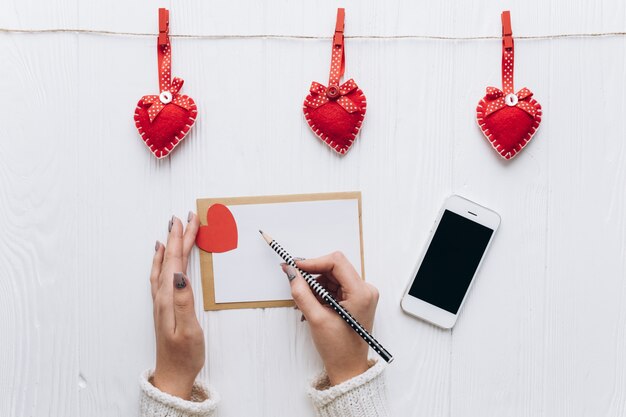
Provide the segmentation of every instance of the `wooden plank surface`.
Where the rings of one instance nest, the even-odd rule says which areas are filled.
[[[79,277],[77,265],[77,204],[78,182],[76,174],[77,150],[75,146],[77,109],[76,97],[77,59],[76,37],[67,37],[64,42],[39,34],[20,39],[0,35],[0,49],[4,55],[0,62],[1,119],[0,126],[0,205],[2,214],[0,224],[0,313],[2,317],[0,328],[0,416],[49,415],[53,416],[78,415],[78,387],[82,382],[77,353],[79,318]]]
[[[157,91],[155,39],[147,37],[76,34],[0,34],[0,301],[0,416],[128,416],[137,413],[138,373],[154,364],[154,344],[148,274],[155,239],[164,239],[170,214],[184,218],[199,197],[218,195],[242,196],[361,190],[366,278],[382,291],[374,334],[397,358],[386,374],[395,416],[624,416],[626,407],[626,128],[623,122],[626,72],[626,36],[516,40],[516,86],[530,88],[544,108],[544,117],[535,140],[511,163],[501,161],[479,133],[473,111],[486,86],[500,83],[500,40],[371,39],[366,36],[409,35],[458,37],[499,36],[502,1],[422,2],[346,0],[346,34],[366,37],[346,40],[346,77],[354,77],[367,96],[368,109],[361,135],[347,157],[338,158],[309,131],[300,109],[311,80],[326,82],[330,55],[328,39],[173,39],[173,74],[185,79],[184,92],[195,99],[200,112],[195,128],[168,160],[156,161],[141,143],[131,117],[140,96]],[[207,344],[207,363],[201,374],[222,395],[219,417],[315,415],[305,393],[307,382],[321,367],[307,327],[292,308],[202,312],[198,253],[192,253],[190,275]],[[301,35],[330,38],[334,25],[336,2],[169,1],[156,4],[150,1],[1,0],[0,27],[20,29],[73,28],[147,33],[156,31],[156,6],[170,7],[173,34],[220,35]],[[402,314],[398,303],[443,198],[456,192],[500,212],[503,223],[454,331],[443,331]],[[515,36],[626,31],[626,3],[615,0],[600,2],[558,0],[550,2],[509,1]]]

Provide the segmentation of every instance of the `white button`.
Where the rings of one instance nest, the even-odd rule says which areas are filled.
[[[511,93],[510,93],[505,96],[505,103],[509,106],[515,106],[518,102],[518,98],[515,94]]]
[[[172,96],[171,92],[167,91],[163,91],[159,96],[160,101],[164,104],[167,104],[171,102],[172,100]]]

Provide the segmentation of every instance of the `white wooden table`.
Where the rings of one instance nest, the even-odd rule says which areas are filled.
[[[0,416],[130,416],[137,412],[139,373],[154,364],[154,344],[148,274],[155,239],[164,239],[169,215],[185,216],[198,197],[362,190],[366,277],[382,291],[374,333],[397,358],[386,374],[395,416],[626,416],[626,276],[626,36],[516,40],[516,86],[528,86],[544,108],[544,118],[534,141],[512,162],[501,161],[479,133],[473,112],[487,85],[500,85],[500,40],[375,39],[371,36],[438,35],[453,37],[500,36],[500,10],[511,8],[514,36],[626,31],[626,4],[622,1],[466,1],[424,2],[347,0],[346,34],[368,37],[347,40],[347,77],[354,77],[367,95],[368,109],[361,136],[346,158],[336,157],[311,134],[301,114],[301,104],[312,79],[326,83],[330,56],[329,39],[173,39],[173,74],[185,80],[184,92],[195,98],[200,114],[192,133],[170,158],[157,162],[141,143],[131,117],[140,96],[157,91],[155,37],[66,33],[0,34]],[[220,417],[314,415],[305,393],[306,381],[321,368],[307,326],[292,309],[197,312],[206,334],[207,360],[202,375],[221,393]],[[0,0],[0,27],[19,29],[72,28],[148,33],[157,31],[157,6],[171,8],[171,34],[234,35],[306,35],[329,38],[334,28],[336,2],[152,1]],[[440,204],[450,193],[458,193],[500,212],[503,224],[454,331],[444,331],[402,314],[398,303]],[[197,305],[201,305],[198,257],[193,253],[191,273]]]

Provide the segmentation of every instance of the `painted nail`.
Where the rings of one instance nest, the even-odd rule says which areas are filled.
[[[189,211],[187,219],[188,224],[189,223],[193,217],[193,212],[191,211]]]
[[[301,322],[302,322],[306,320],[304,316],[305,315],[301,315],[300,323]]]
[[[155,246],[155,251],[156,253],[159,249],[161,244],[157,239]]]
[[[173,215],[169,221],[168,226],[168,233],[171,232],[173,225],[174,217]]]
[[[174,284],[175,288],[180,289],[184,289],[187,285],[187,283],[184,274],[181,272],[178,272],[174,273]]]
[[[284,262],[281,266],[283,271],[287,276],[290,282],[291,281],[296,277],[297,273],[296,269],[289,265],[285,263]]]

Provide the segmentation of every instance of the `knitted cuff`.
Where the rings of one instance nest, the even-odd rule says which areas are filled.
[[[323,373],[314,381],[308,392],[316,409],[319,417],[388,417],[388,409],[386,389],[382,373],[385,367],[385,363],[381,361],[377,362],[370,360],[370,367],[366,372],[331,388],[327,374]]]
[[[217,394],[210,390],[208,386],[198,381],[197,380],[192,389],[192,396],[190,402],[161,391],[152,384],[152,380],[153,370],[147,370],[141,376],[140,381],[141,395],[140,404],[142,417],[213,417],[219,398]]]

